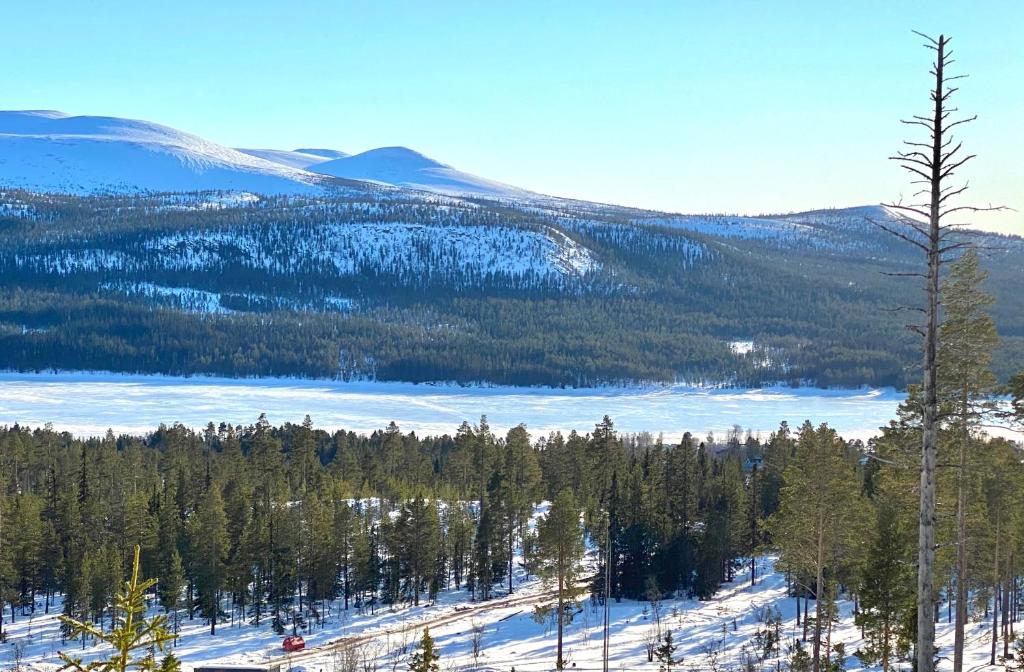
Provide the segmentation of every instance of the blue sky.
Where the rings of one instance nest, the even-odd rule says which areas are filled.
[[[289,148],[320,145],[355,152],[383,145],[406,145],[467,171],[547,193],[679,211],[759,213],[869,203],[911,193],[899,168],[885,159],[907,133],[898,118],[927,111],[928,57],[911,30],[952,33],[959,66],[972,75],[962,83],[959,107],[980,120],[964,128],[965,145],[980,156],[964,176],[972,181],[973,202],[1024,206],[1024,1],[961,2],[542,2],[343,2],[339,0],[177,0],[167,3],[101,0],[10,0],[4,7],[2,107],[133,117],[161,122],[231,146]],[[986,227],[1024,234],[1024,213],[1014,212],[977,220]]]

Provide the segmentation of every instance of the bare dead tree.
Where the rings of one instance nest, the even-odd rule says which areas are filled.
[[[962,145],[951,132],[955,127],[975,120],[976,116],[953,118],[958,109],[948,104],[958,88],[949,84],[967,75],[950,76],[946,70],[954,61],[948,48],[951,38],[941,34],[938,39],[913,31],[926,40],[924,47],[936,52],[930,74],[935,80],[930,95],[933,109],[931,116],[915,116],[900,123],[924,128],[927,132],[926,141],[904,141],[906,149],[889,158],[897,162],[913,176],[912,184],[923,185],[913,198],[924,197],[919,202],[883,204],[897,214],[895,223],[873,222],[880,228],[922,251],[927,261],[925,273],[899,273],[925,279],[924,324],[907,327],[923,336],[922,442],[920,488],[916,657],[918,672],[934,672],[935,644],[934,606],[936,594],[934,579],[937,436],[940,422],[937,384],[940,274],[941,266],[951,252],[973,245],[968,232],[960,230],[961,224],[948,222],[945,218],[956,213],[1000,210],[1000,207],[981,207],[954,204],[954,200],[968,190],[968,184],[953,181],[957,170],[976,157],[962,152]],[[963,633],[958,631],[954,666],[956,672],[962,671]]]

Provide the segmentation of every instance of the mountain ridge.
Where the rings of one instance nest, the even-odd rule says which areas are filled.
[[[83,194],[114,191],[186,191],[216,189],[278,193],[316,193],[325,180],[322,176],[249,155],[186,132],[152,122],[103,116],[71,115],[55,111],[0,111],[0,184],[32,190]]]

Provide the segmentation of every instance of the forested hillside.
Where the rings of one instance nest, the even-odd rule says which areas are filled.
[[[917,342],[901,328],[908,316],[896,309],[918,300],[912,279],[890,275],[910,270],[911,252],[870,223],[893,215],[878,207],[771,217],[682,216],[549,198],[495,201],[440,196],[355,183],[326,197],[268,197],[222,192],[137,196],[44,196],[11,190],[0,197],[0,361],[10,370],[77,369],[241,376],[285,376],[566,385],[675,381],[752,385],[780,381],[826,386],[903,385],[917,374]],[[986,236],[989,291],[997,297],[993,310],[1004,343],[995,363],[1003,379],[1024,361],[1024,298],[1016,290],[1024,263],[1024,244],[1017,238]]]

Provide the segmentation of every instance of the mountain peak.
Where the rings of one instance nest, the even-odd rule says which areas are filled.
[[[318,173],[349,179],[373,182],[457,196],[479,196],[503,198],[529,198],[537,195],[522,189],[460,171],[450,165],[442,163],[408,147],[398,146],[389,146],[369,150],[358,154],[314,165],[309,168]]]
[[[78,193],[102,191],[164,191],[237,190],[264,193],[314,192],[322,178],[308,172],[231,149],[186,132],[148,121],[106,116],[74,116],[52,110],[28,110],[24,111],[0,111],[0,184],[13,185],[33,190]]]
[[[347,158],[354,159],[401,162],[405,165],[417,165],[423,167],[450,168],[452,167],[435,160],[415,150],[402,146],[389,146],[372,149]]]

